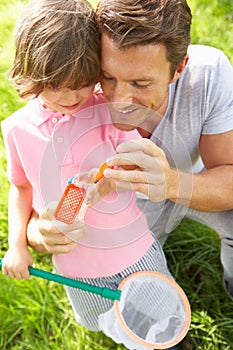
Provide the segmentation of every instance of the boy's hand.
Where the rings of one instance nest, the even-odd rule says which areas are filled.
[[[78,243],[69,237],[76,236],[76,238],[81,237],[85,234],[85,223],[81,221],[74,223],[70,225],[65,224],[54,219],[53,215],[55,206],[51,204],[51,208],[43,210],[38,217],[37,213],[33,212],[32,216],[28,225],[27,233],[28,243],[34,250],[41,253],[58,254],[63,254],[68,253],[77,247]]]
[[[29,272],[28,267],[33,265],[33,257],[31,253],[28,249],[27,247],[18,247],[14,248],[10,248],[7,252],[3,259],[2,268],[2,274],[7,275],[11,278],[15,278],[18,280],[24,279],[28,280],[30,276]]]
[[[91,185],[89,190],[87,191],[86,198],[85,202],[86,201],[87,205],[92,206],[102,198],[106,196],[109,192],[114,191],[119,191],[123,190],[118,186],[118,181],[116,181],[110,178],[107,178],[103,176],[95,185]],[[135,165],[124,165],[126,166],[122,166],[118,169],[129,170],[141,170]],[[88,177],[89,179],[92,178],[92,183],[99,169],[92,169],[89,174]]]
[[[98,183],[90,185],[87,191],[85,201],[88,206],[92,206],[97,203],[100,199],[104,197],[108,194],[113,190],[116,190],[115,186],[115,182],[110,179],[102,178]]]
[[[79,185],[80,182],[81,186],[83,183],[87,190],[86,192],[85,201],[88,206],[92,206],[97,203],[100,199],[104,197],[112,191],[116,190],[116,183],[112,179],[108,179],[104,177],[103,177],[96,182],[96,176],[99,172],[100,168],[93,168],[87,173],[82,173],[75,176],[74,177],[74,178],[77,182],[74,181],[75,184]]]

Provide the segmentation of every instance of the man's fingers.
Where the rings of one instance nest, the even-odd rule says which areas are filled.
[[[128,190],[136,192],[140,192],[146,194],[147,196],[148,192],[148,184],[146,184],[135,182],[135,183],[124,181],[119,181],[117,185],[117,190],[120,191],[124,190]]]
[[[117,154],[108,159],[107,162],[108,164],[117,166],[134,165],[143,170],[145,169],[148,170],[156,170],[160,169],[160,162],[162,158],[149,155],[142,152],[133,152],[131,153],[123,153]],[[104,170],[104,175],[105,175],[107,171],[112,169],[108,169]],[[129,171],[131,169],[130,168],[133,169],[134,168],[130,167],[129,167]],[[127,166],[126,169],[127,171]]]
[[[148,139],[144,138],[140,138],[142,139],[138,139],[124,142],[117,146],[117,153],[121,153],[142,152],[145,154],[152,156],[160,156],[162,151],[159,147],[156,146],[153,142]]]
[[[123,170],[119,169],[114,170],[110,169],[107,169],[105,173],[106,178],[111,178],[115,180],[120,182],[122,181],[134,183],[138,183],[139,186],[143,184],[147,185],[147,186],[151,184],[155,184],[159,185],[164,179],[163,173],[160,171],[155,172],[143,171],[136,170],[128,171]],[[118,184],[117,187],[118,189]]]
[[[119,170],[106,170],[104,174],[106,178],[114,178],[114,180],[121,181],[135,182],[139,182],[148,183],[148,179],[145,173],[146,172],[136,171],[128,171],[117,169]]]

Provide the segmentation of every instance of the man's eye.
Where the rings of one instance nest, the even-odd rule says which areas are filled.
[[[101,76],[104,78],[102,79],[109,80],[113,80],[113,78],[112,77],[104,76],[105,75]]]
[[[102,72],[102,79],[109,80],[113,80],[114,78],[110,76],[105,74]]]
[[[148,83],[138,82],[136,81],[132,83],[132,85],[139,89],[144,89],[149,87],[151,85],[147,82]]]

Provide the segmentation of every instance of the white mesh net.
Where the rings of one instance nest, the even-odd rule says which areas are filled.
[[[150,348],[162,349],[176,344],[181,341],[187,332],[190,324],[190,310],[188,301],[182,289],[171,279],[163,275],[156,273],[135,273],[123,282],[122,293],[120,301],[114,303],[114,307],[105,314],[100,315],[99,320],[99,324],[103,332],[117,343],[122,343],[129,349],[133,349],[142,350]]]

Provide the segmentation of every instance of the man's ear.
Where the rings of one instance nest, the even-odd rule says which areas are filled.
[[[183,61],[179,65],[177,68],[171,81],[171,83],[176,82],[182,73],[188,62],[189,58],[189,57],[190,56],[186,55]]]

